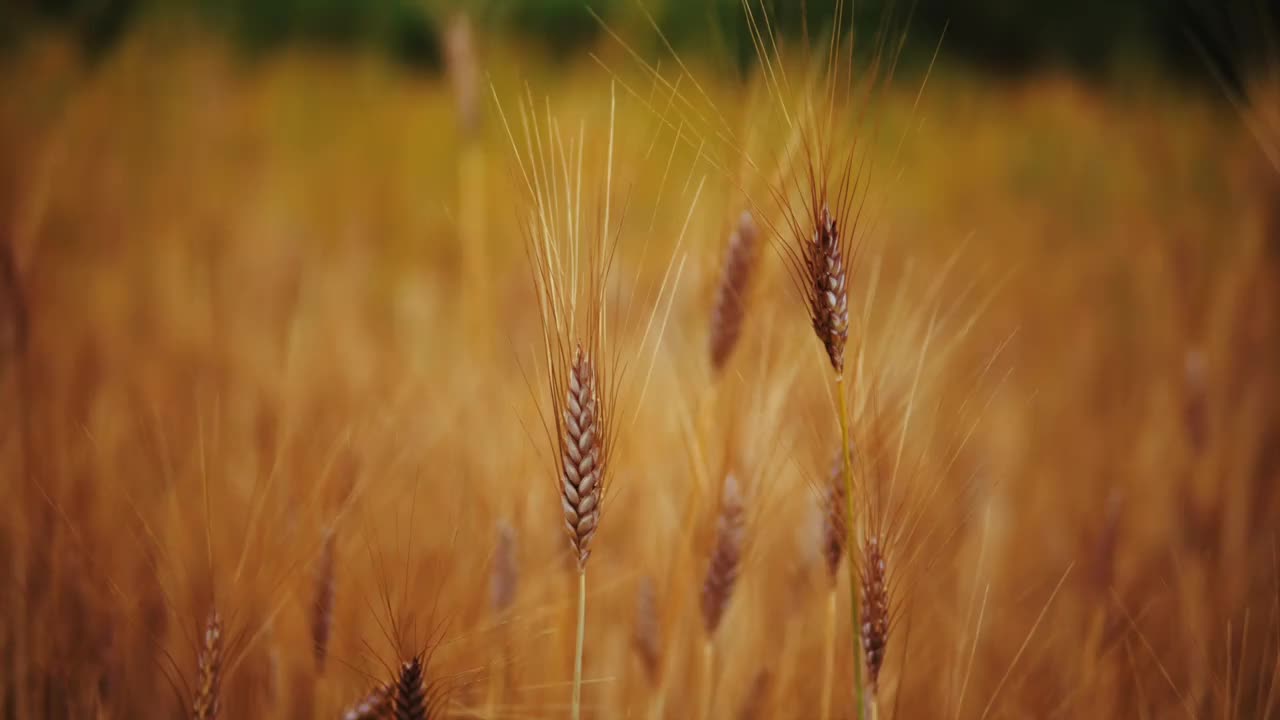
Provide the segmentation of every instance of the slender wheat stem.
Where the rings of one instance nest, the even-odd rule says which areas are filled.
[[[833,586],[829,593],[826,623],[826,631],[824,635],[824,664],[820,720],[829,720],[831,715],[835,659],[838,595],[837,588]]]
[[[573,720],[578,720],[581,716],[581,692],[585,630],[586,594],[586,584],[585,567],[579,571],[578,596],[577,631],[574,670],[571,716]]]
[[[698,716],[701,720],[708,720],[711,716],[715,686],[714,672],[715,668],[715,652],[713,640],[709,637],[704,645],[703,654],[703,692],[701,700],[701,709]]]
[[[864,720],[865,712],[863,701],[864,690],[860,647],[860,620],[858,591],[859,583],[856,559],[851,551],[845,554],[850,585],[851,638],[853,645],[854,680],[854,695],[858,720]],[[844,470],[844,479],[847,510],[846,515],[846,537],[852,538],[855,525],[855,514],[852,461],[849,439],[849,429],[850,423],[843,374],[836,375],[836,392],[838,399],[839,420]]]

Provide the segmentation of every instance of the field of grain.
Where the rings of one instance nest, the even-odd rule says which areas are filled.
[[[549,385],[527,172],[540,168],[556,236],[617,242],[608,284],[598,290],[608,310],[608,482],[587,568],[580,713],[587,718],[820,718],[856,718],[849,578],[827,561],[823,530],[840,435],[831,364],[788,274],[768,170],[749,167],[787,144],[760,71],[744,80],[658,54],[639,63],[614,40],[562,65],[478,34],[445,76],[415,74],[366,54],[295,48],[247,63],[214,37],[143,28],[94,66],[56,37],[36,38],[5,59],[0,74],[0,270],[0,717],[338,717],[364,694],[402,675],[404,660],[423,657],[431,718],[568,718],[573,691],[580,563],[565,534],[554,396]],[[886,718],[1272,717],[1280,649],[1280,590],[1275,529],[1280,510],[1280,187],[1266,158],[1266,120],[1214,93],[1139,74],[1103,85],[1053,73],[1000,81],[946,64],[902,73],[869,100],[867,207],[847,288],[850,322],[847,381],[860,526],[884,525],[892,611],[873,711]],[[736,345],[716,371],[709,350],[722,266],[742,211],[752,209],[759,250]],[[401,702],[396,718],[427,717]]]

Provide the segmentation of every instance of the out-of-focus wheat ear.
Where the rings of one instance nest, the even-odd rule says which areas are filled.
[[[220,708],[220,693],[223,665],[223,630],[221,620],[215,608],[208,617],[202,645],[198,659],[198,673],[192,712],[194,720],[217,720]]]
[[[742,493],[735,476],[731,472],[725,479],[717,517],[715,542],[701,592],[701,605],[704,627],[709,638],[715,634],[731,598],[740,569],[745,539],[745,511]]]
[[[1207,446],[1209,431],[1208,398],[1208,365],[1204,352],[1197,348],[1191,348],[1186,352],[1184,362],[1184,423],[1191,447],[1195,455],[1201,455]]]
[[[847,280],[844,252],[836,220],[824,203],[815,219],[815,229],[811,240],[802,245],[808,307],[813,328],[825,348],[834,371],[839,376],[843,375],[845,352],[849,328]]]
[[[737,343],[746,314],[746,304],[758,256],[758,233],[750,212],[744,210],[735,229],[730,235],[720,279],[717,289],[711,318],[709,344],[711,366],[716,373],[721,372]]]
[[[848,534],[846,530],[847,499],[843,473],[843,456],[838,452],[833,461],[826,485],[820,498],[820,507],[822,514],[821,549],[832,588],[837,585],[841,562],[847,543]]]
[[[374,688],[367,694],[347,709],[341,720],[388,720],[392,717],[393,687],[384,685]]]
[[[661,628],[659,622],[655,584],[651,576],[645,575],[639,581],[636,597],[635,622],[633,644],[650,687],[655,689],[661,682]]]
[[[471,136],[477,131],[479,122],[478,85],[479,72],[475,52],[470,19],[465,12],[459,11],[450,19],[445,36],[447,70],[456,98],[459,125],[464,135]]]
[[[421,658],[417,656],[402,663],[395,685],[393,708],[393,720],[427,720],[429,707],[425,683],[425,670]]]
[[[560,444],[562,473],[561,492],[565,527],[580,573],[584,571],[591,551],[591,543],[598,525],[602,492],[604,435],[593,360],[580,344],[575,347],[572,365],[568,372],[566,396],[563,401]]]
[[[868,676],[870,694],[875,697],[878,687],[878,677],[883,664],[890,626],[890,599],[886,561],[882,545],[878,538],[873,536],[864,543],[862,555],[861,589],[863,614],[860,632]]]
[[[741,705],[737,716],[738,720],[758,720],[762,718],[771,717],[770,713],[769,702],[773,686],[773,676],[768,668],[761,668],[756,674]]]
[[[335,535],[331,530],[326,536],[317,565],[315,597],[313,605],[312,628],[313,652],[317,672],[323,674],[332,627],[336,584],[334,551]]]
[[[493,611],[497,616],[506,613],[514,603],[517,590],[519,572],[517,554],[516,531],[507,521],[503,520],[498,522],[497,533],[497,543],[490,575],[490,603]]]
[[[26,305],[20,284],[19,271],[10,243],[5,242],[0,248],[0,370],[4,369],[11,360],[22,355],[26,348],[29,318]]]

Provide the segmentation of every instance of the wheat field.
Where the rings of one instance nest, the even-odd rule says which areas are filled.
[[[343,717],[369,691],[393,685],[387,718],[596,718],[1265,718],[1275,715],[1280,643],[1280,492],[1280,188],[1268,160],[1270,116],[1212,93],[1143,76],[1102,85],[1051,72],[1001,82],[944,64],[903,71],[868,94],[867,119],[832,136],[868,159],[847,269],[848,348],[843,351],[858,535],[883,541],[883,556],[853,547],[860,574],[887,564],[886,635],[863,713],[854,699],[855,669],[869,670],[847,604],[874,605],[828,540],[840,526],[840,415],[831,362],[788,269],[787,224],[770,189],[782,186],[768,164],[789,146],[762,67],[739,79],[661,54],[636,60],[623,37],[563,63],[478,33],[451,46],[449,73],[421,76],[372,55],[295,47],[250,64],[199,30],[142,27],[96,66],[55,35],[31,41],[4,60],[0,108],[0,312],[0,717]],[[566,436],[603,445],[604,474],[568,499],[560,476]],[[557,369],[579,368],[571,341],[580,334],[599,374],[572,373],[584,405],[567,430]],[[547,331],[547,309],[580,295],[574,330]],[[751,252],[726,291],[721,270],[743,242]],[[579,588],[585,589],[580,685],[574,681]]]

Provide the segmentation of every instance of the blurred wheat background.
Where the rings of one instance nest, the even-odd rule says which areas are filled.
[[[528,4],[331,3],[20,3],[5,12],[0,94],[0,717],[205,717],[207,619],[217,611],[223,641],[214,681],[221,718],[335,718],[422,653],[436,718],[543,718],[569,715],[577,581],[560,507],[555,450],[545,442],[542,336],[521,191],[522,112],[581,141],[586,223],[608,206],[619,249],[606,296],[622,319],[613,333],[627,364],[605,513],[593,542],[581,705],[585,718],[693,718],[705,697],[713,718],[819,718],[827,647],[836,648],[832,717],[854,717],[848,618],[829,636],[822,526],[832,458],[840,439],[825,360],[775,247],[768,182],[711,130],[722,126],[756,159],[786,144],[738,3],[648,5],[616,4]],[[1273,717],[1280,657],[1280,491],[1280,116],[1258,8],[1218,15],[1155,16],[1157,5],[1085,3],[1073,23],[1043,11],[921,2],[917,12],[860,3],[855,38],[887,26],[909,37],[894,77],[870,95],[868,212],[849,284],[853,442],[866,474],[912,487],[884,511],[916,530],[889,548],[898,606],[879,682],[880,717]],[[743,493],[745,546],[707,675],[699,595],[717,539],[717,507],[727,475]],[[762,242],[737,345],[718,372],[709,357],[712,310],[731,233],[750,209]],[[769,5],[790,67],[806,68],[799,12]],[[813,36],[831,27],[831,5],[809,2]]]

